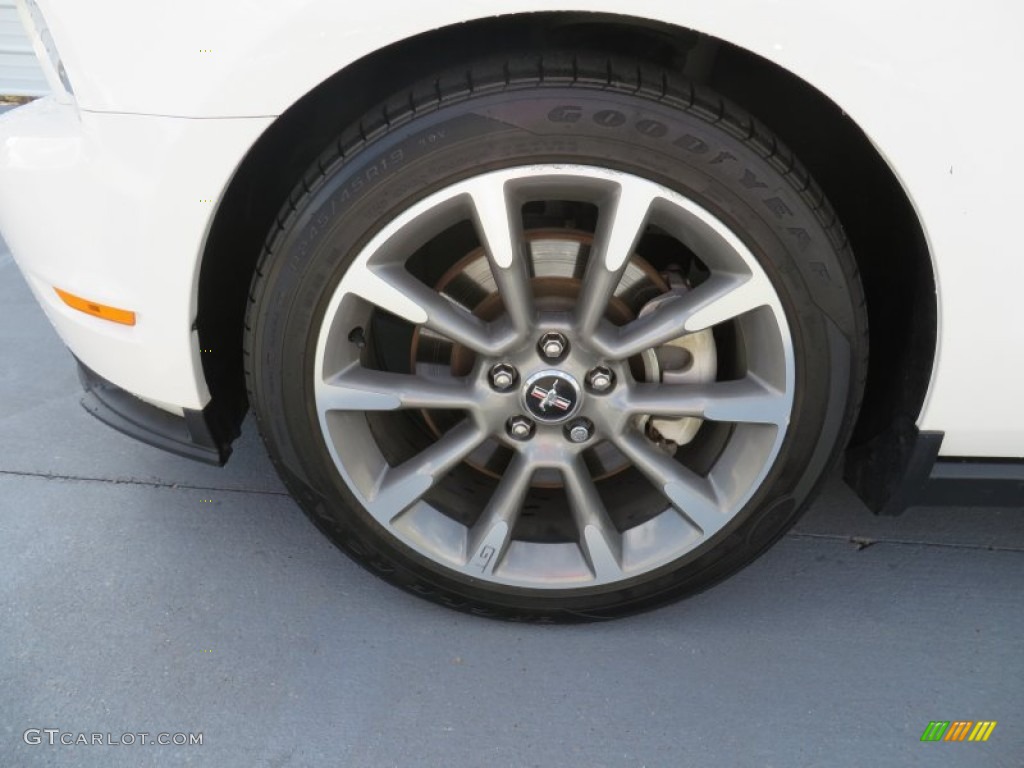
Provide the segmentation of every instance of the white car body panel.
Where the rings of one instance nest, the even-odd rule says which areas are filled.
[[[72,81],[81,122],[74,127],[76,106],[55,122],[67,131],[32,148],[31,132],[50,106],[22,108],[0,119],[0,227],[62,336],[80,358],[115,383],[170,410],[201,407],[208,399],[193,332],[197,267],[215,203],[195,202],[220,195],[246,151],[271,121],[317,84],[361,57],[398,40],[439,27],[498,14],[561,10],[623,13],[623,4],[609,0],[549,4],[532,0],[348,3],[322,0],[289,3],[231,0],[153,4],[127,0],[47,0],[39,2]],[[761,55],[809,82],[839,105],[867,134],[897,175],[920,217],[932,256],[939,295],[938,355],[919,429],[945,432],[942,455],[1024,457],[1024,411],[1017,404],[1024,375],[1024,323],[1016,316],[1024,269],[1014,225],[1024,207],[1024,155],[1016,141],[1024,107],[1006,89],[1007,75],[1024,72],[1024,50],[1017,39],[1024,23],[1024,6],[1000,0],[978,0],[967,11],[960,3],[894,4],[880,0],[823,4],[814,0],[696,0],[683,4],[666,0],[633,0],[629,14],[703,32]],[[137,327],[111,329],[54,301],[47,286],[55,283],[72,292],[141,312]],[[53,204],[46,206],[11,191],[31,188]]]
[[[44,98],[0,117],[0,227],[25,276],[61,338],[82,362],[125,390],[177,414],[182,408],[201,409],[209,399],[193,326],[199,262],[211,213],[246,150],[271,122],[270,118],[241,120],[196,120],[85,113]],[[137,312],[136,326],[116,325],[67,307],[57,296],[54,286],[96,302]]]

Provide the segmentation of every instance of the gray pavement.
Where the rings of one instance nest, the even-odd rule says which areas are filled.
[[[897,519],[873,518],[842,484],[834,480],[796,531],[743,573],[695,599],[645,615],[600,625],[560,627],[510,625],[456,614],[401,593],[358,568],[326,542],[284,493],[250,421],[228,467],[212,469],[139,445],[97,423],[80,408],[74,366],[0,243],[0,710],[0,766],[236,766],[587,766],[1020,766],[1024,756],[1024,509],[916,509]],[[72,745],[26,744],[22,734],[32,727],[127,741],[123,734],[202,733],[202,745]],[[920,743],[929,720],[998,720],[988,743]]]

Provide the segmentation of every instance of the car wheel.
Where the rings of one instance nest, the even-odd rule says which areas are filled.
[[[786,148],[755,120],[713,93],[639,62],[547,54],[479,64],[432,78],[392,99],[341,135],[313,166],[278,219],[254,278],[245,339],[248,385],[264,439],[287,486],[316,523],[348,554],[394,584],[453,608],[515,620],[576,620],[614,617],[695,593],[751,562],[792,525],[844,445],[857,412],[866,366],[866,315],[856,267],[839,224],[822,194]]]

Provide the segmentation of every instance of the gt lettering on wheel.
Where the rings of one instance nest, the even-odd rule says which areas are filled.
[[[790,527],[846,440],[858,406],[866,355],[861,287],[838,223],[782,146],[747,117],[712,94],[679,84],[655,96],[628,82],[609,82],[610,63],[577,55],[546,55],[532,63],[535,81],[506,83],[510,62],[480,62],[459,75],[440,74],[389,101],[383,128],[367,132],[372,114],[338,138],[272,234],[253,288],[248,330],[250,395],[275,462],[295,495],[342,549],[396,585],[443,604],[486,615],[527,620],[598,620],[641,610],[702,590],[748,563]],[[447,98],[434,84],[468,76],[474,91]],[[418,105],[415,113],[397,114],[395,104]],[[730,130],[733,122],[756,127],[754,133]],[[658,73],[656,82],[676,83],[671,73]]]

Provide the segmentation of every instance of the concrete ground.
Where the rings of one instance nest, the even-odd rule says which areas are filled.
[[[250,422],[229,465],[222,471],[163,454],[111,431],[82,411],[72,361],[32,299],[11,258],[0,248],[0,661],[0,766],[368,766],[579,766],[583,767],[770,766],[1020,766],[1024,755],[1024,501],[1021,509],[916,509],[897,519],[874,519],[842,484],[833,481],[796,531],[743,573],[699,597],[643,616],[587,627],[516,626],[456,614],[394,590],[353,564],[324,540],[283,491]],[[988,743],[921,743],[920,736],[931,720],[997,720]],[[119,742],[139,733],[202,733],[202,746],[124,745],[60,745],[82,733]],[[25,743],[27,729],[39,729],[38,744]],[[51,746],[43,729],[59,729]]]

